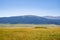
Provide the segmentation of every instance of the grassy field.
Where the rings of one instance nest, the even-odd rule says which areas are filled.
[[[47,28],[43,27],[34,27],[28,28],[30,27],[26,28],[28,27],[24,28],[14,28],[8,27],[10,28],[0,28],[0,40],[60,40],[60,27]]]

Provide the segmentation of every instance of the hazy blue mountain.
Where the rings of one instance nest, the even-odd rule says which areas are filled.
[[[19,16],[9,17],[1,17],[0,20],[0,24],[60,24],[60,19],[50,19],[43,17],[36,16],[32,15],[27,15],[23,16]]]
[[[44,18],[51,19],[60,19],[60,16],[44,16]]]

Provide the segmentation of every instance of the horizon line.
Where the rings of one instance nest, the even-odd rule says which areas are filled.
[[[60,17],[60,16],[55,16],[49,15],[41,16],[43,15],[38,16],[40,15],[15,15],[11,16],[0,16],[0,18],[3,17],[11,17],[22,16],[34,16],[45,17]]]

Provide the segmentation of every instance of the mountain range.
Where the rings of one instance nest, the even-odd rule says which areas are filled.
[[[47,16],[42,17],[38,16],[30,15],[25,15],[23,16],[19,16],[7,17],[0,17],[0,24],[55,24],[60,25],[60,15],[59,17]]]
[[[45,18],[50,19],[60,19],[60,16],[44,16]]]

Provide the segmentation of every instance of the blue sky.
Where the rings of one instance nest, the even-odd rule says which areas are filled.
[[[31,15],[44,16],[60,16],[60,0],[0,0],[0,17],[4,17],[15,16],[27,15]]]

